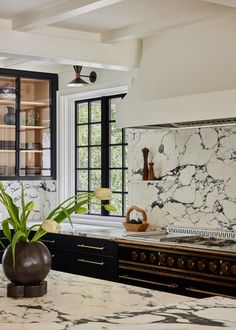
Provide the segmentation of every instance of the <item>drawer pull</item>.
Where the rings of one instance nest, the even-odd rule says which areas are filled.
[[[7,238],[3,236],[4,237],[0,237],[0,240],[7,240]]]
[[[41,242],[45,243],[49,243],[54,244],[55,242],[55,240],[51,240],[41,239]]]
[[[99,262],[83,259],[77,259],[78,262],[86,263],[91,264],[102,266],[104,265],[104,262]]]
[[[53,254],[52,253],[51,258],[54,258],[55,256],[55,254]]]
[[[133,277],[131,277],[127,275],[119,275],[119,278],[132,280],[136,281],[141,282],[152,284],[159,285],[159,286],[163,286],[176,289],[177,287],[178,289],[179,285],[174,283],[173,284],[169,284],[157,282],[141,279]]]
[[[232,296],[228,295],[221,294],[216,292],[211,292],[203,290],[198,289],[191,287],[190,288],[186,288],[186,292],[187,291],[195,293],[201,293],[206,294],[212,296],[220,296],[228,298],[232,298]]]
[[[87,245],[81,244],[77,244],[77,247],[80,247],[89,249],[100,250],[104,250],[104,247],[102,246],[100,247]]]

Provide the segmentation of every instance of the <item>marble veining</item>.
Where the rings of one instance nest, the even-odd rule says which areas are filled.
[[[7,298],[5,287],[7,281],[0,268],[0,329],[9,330],[31,329],[66,330],[92,330],[100,329],[107,330],[117,329],[144,330],[164,329],[171,330],[205,330],[222,329],[234,330],[236,323],[236,300],[220,297],[215,297],[203,299],[195,299],[178,295],[152,290],[101,280],[59,272],[51,271],[47,278],[48,282],[48,292],[44,297],[17,299]]]
[[[236,127],[223,127],[204,128],[180,130],[130,130],[129,135],[129,155],[131,155],[129,163],[129,203],[141,206],[147,210],[149,221],[153,225],[163,227],[167,225],[178,227],[205,228],[211,228],[229,231],[236,230]],[[157,181],[141,181],[143,164],[142,151],[144,147],[149,148],[149,162],[154,161],[154,170]]]
[[[23,183],[24,185],[26,200],[34,201],[35,206],[30,215],[30,220],[39,220],[44,219],[46,215],[50,212],[50,210],[56,206],[56,181],[24,181]],[[3,183],[5,188],[8,194],[12,197],[15,202],[20,204],[21,189],[19,181],[8,181]],[[0,204],[0,211],[2,214],[2,219],[5,219],[7,215],[4,205]]]

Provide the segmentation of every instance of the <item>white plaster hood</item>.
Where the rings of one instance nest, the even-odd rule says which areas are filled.
[[[233,15],[232,16],[206,22],[202,22],[186,27],[182,27],[162,34],[143,38],[143,49],[139,73],[133,85],[119,107],[117,121],[119,127],[168,127],[197,126],[236,123],[236,67],[235,63],[236,53],[236,21]]]

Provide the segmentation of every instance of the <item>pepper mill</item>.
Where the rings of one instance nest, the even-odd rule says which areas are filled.
[[[148,157],[149,149],[145,147],[145,148],[142,149],[143,157],[144,161],[143,166],[143,171],[142,180],[148,180]]]
[[[154,170],[153,167],[154,163],[152,162],[149,163],[148,179],[149,180],[155,180]]]

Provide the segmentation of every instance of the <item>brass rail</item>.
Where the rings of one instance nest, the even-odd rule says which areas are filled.
[[[86,263],[91,264],[102,266],[104,265],[104,262],[99,262],[83,259],[77,259],[78,262]]]
[[[100,250],[100,251],[105,249],[104,248],[103,246],[99,247],[97,246],[93,246],[82,244],[77,244],[77,247],[85,248],[89,249]]]

